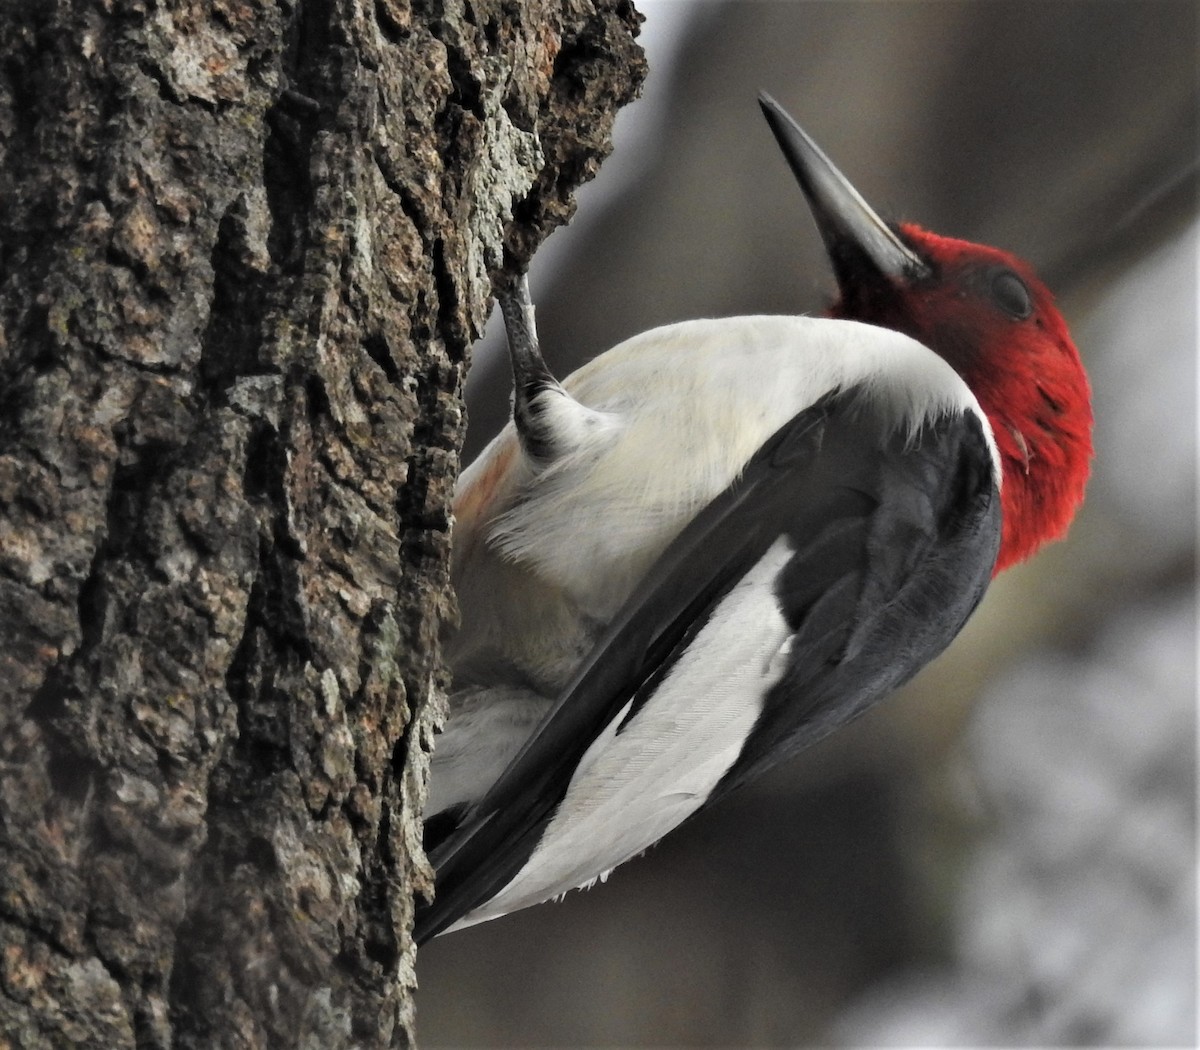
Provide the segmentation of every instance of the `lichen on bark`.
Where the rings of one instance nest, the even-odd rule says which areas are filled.
[[[0,17],[0,664],[0,1043],[23,1047],[400,1046],[413,1040],[411,897],[430,883],[418,842],[424,774],[443,678],[437,639],[454,615],[448,580],[449,506],[462,434],[461,379],[499,269],[522,265],[553,227],[569,219],[573,192],[606,154],[615,109],[634,95],[643,73],[633,8],[623,0],[413,0],[87,0],[77,3],[12,0]]]

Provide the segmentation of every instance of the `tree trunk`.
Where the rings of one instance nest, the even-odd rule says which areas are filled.
[[[412,895],[431,883],[418,841],[424,777],[443,677],[437,635],[454,608],[448,586],[449,505],[464,422],[459,392],[468,349],[487,316],[492,275],[522,262],[572,210],[571,194],[605,155],[615,109],[633,96],[643,72],[629,0],[8,0],[0,17],[0,925],[0,1047],[387,1047],[412,1043]]]

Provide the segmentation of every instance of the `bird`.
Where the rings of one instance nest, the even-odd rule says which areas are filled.
[[[1092,456],[1090,390],[1081,358],[1049,290],[1026,264],[1007,252],[881,219],[785,109],[763,92],[761,110],[808,203],[837,281],[837,296],[822,316],[748,316],[685,321],[644,332],[603,353],[559,383],[541,357],[527,281],[521,277],[498,290],[514,377],[512,420],[462,474],[455,494],[452,572],[462,623],[445,650],[452,677],[448,720],[432,754],[424,843],[436,874],[434,900],[417,906],[416,943],[590,886],[747,780],[817,742],[891,693],[950,645],[997,574],[1064,535],[1084,496]]]

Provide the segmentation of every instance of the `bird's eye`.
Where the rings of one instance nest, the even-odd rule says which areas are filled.
[[[1004,311],[1017,320],[1024,320],[1033,313],[1033,303],[1030,293],[1021,278],[1011,270],[1002,270],[994,276],[991,285],[991,292],[995,301]]]

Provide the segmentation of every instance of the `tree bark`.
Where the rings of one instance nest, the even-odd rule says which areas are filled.
[[[572,209],[572,193],[606,154],[615,110],[635,94],[644,70],[629,0],[9,0],[0,16],[0,956],[0,1047],[389,1047],[413,1042],[412,895],[431,886],[418,835],[426,764],[444,680],[437,635],[454,614],[448,582],[449,506],[463,426],[460,387],[469,347],[487,316],[493,275],[521,264]]]

